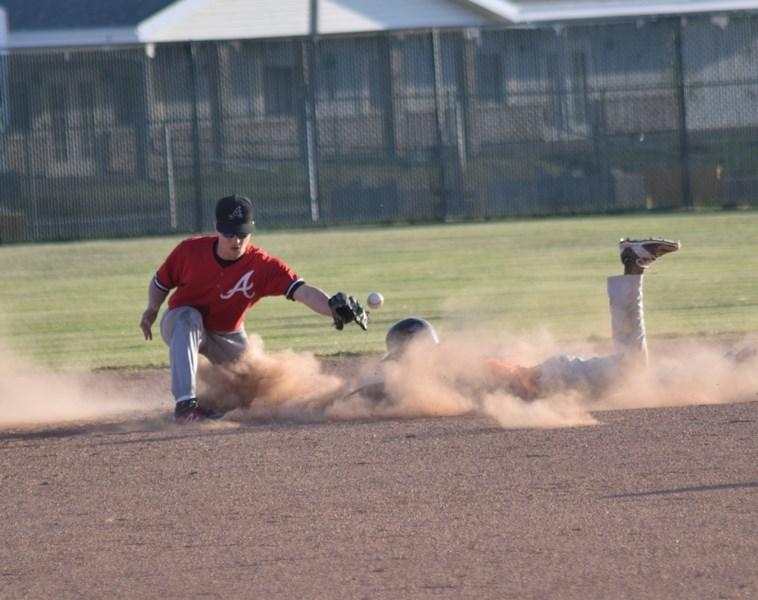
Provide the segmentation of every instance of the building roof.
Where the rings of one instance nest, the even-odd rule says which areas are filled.
[[[68,0],[64,1],[56,0],[0,0],[0,5],[4,6],[8,15],[9,29],[13,31],[21,31],[94,28],[134,26],[143,20],[152,16],[173,2],[173,0]]]
[[[271,38],[309,35],[311,25],[309,0],[64,0],[0,0],[6,11],[8,24],[7,46],[11,48],[135,44],[171,41]],[[758,11],[758,0],[411,0],[318,0],[318,30],[321,35],[440,27],[473,27],[500,24],[531,24],[708,13],[724,13],[736,11]]]
[[[500,0],[463,0],[468,4],[477,5],[483,9],[514,23],[531,23],[605,19],[624,17],[629,18],[674,15],[721,13],[739,11],[754,11],[758,9],[758,2],[751,0],[615,0],[523,0],[514,1]]]

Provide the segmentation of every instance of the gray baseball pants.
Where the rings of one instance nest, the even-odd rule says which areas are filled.
[[[568,355],[555,356],[548,359],[538,367],[538,384],[542,393],[548,394],[563,390],[572,389],[587,392],[598,392],[605,389],[624,375],[647,367],[647,348],[645,336],[642,289],[642,275],[622,275],[608,278],[607,283],[615,353],[611,355],[584,359]]]
[[[177,402],[196,397],[198,355],[203,354],[212,364],[220,364],[232,362],[240,357],[248,346],[248,338],[243,328],[232,332],[216,332],[205,329],[200,311],[187,306],[165,311],[160,324],[161,337],[168,346],[172,383],[172,392]]]

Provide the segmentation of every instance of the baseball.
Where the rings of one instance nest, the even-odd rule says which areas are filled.
[[[374,292],[369,294],[367,300],[368,306],[373,309],[377,309],[381,307],[384,303],[384,299],[382,295],[378,292]]]

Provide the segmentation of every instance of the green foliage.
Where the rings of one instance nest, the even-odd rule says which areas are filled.
[[[299,275],[328,292],[345,291],[364,301],[370,291],[383,292],[386,306],[372,313],[369,332],[351,326],[337,333],[329,321],[301,305],[278,298],[265,298],[247,314],[247,331],[261,335],[268,350],[310,351],[323,356],[380,352],[387,327],[398,318],[413,314],[431,319],[442,332],[460,329],[476,332],[497,329],[520,334],[547,330],[560,340],[607,339],[611,336],[604,278],[622,272],[616,247],[619,237],[661,236],[682,239],[682,252],[663,258],[645,278],[646,316],[649,336],[740,335],[758,330],[758,213],[753,210],[715,213],[538,219],[482,223],[259,232],[253,241],[291,265]],[[56,369],[123,368],[167,365],[167,349],[158,336],[151,343],[144,340],[138,326],[151,276],[181,237],[171,237],[0,247],[0,333],[4,345],[15,354]]]

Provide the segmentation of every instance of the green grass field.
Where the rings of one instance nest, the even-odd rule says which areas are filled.
[[[737,336],[758,330],[758,211],[522,220],[484,223],[296,231],[258,232],[253,241],[290,264],[299,275],[330,293],[343,290],[363,300],[370,291],[381,291],[387,300],[383,308],[373,312],[368,333],[353,326],[337,333],[328,321],[301,305],[278,298],[265,298],[247,314],[247,331],[261,335],[268,350],[294,349],[326,356],[380,352],[386,328],[396,319],[412,314],[430,318],[441,331],[462,329],[471,331],[499,329],[519,334],[547,330],[560,340],[604,340],[611,337],[604,277],[622,272],[616,245],[621,236],[663,236],[682,240],[682,251],[662,259],[645,279],[645,307],[649,337],[695,335]],[[181,237],[167,237],[0,247],[0,342],[11,353],[50,369],[135,368],[167,365],[167,350],[159,338],[146,343],[138,327],[151,275]]]

